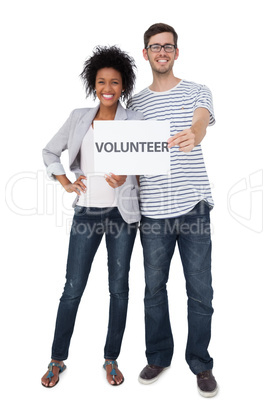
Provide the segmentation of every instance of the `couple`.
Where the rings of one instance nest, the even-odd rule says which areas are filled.
[[[144,34],[144,58],[149,61],[153,75],[153,83],[131,99],[135,81],[134,60],[117,47],[98,47],[86,62],[81,75],[85,83],[87,96],[92,94],[100,100],[96,108],[74,110],[63,126],[42,151],[49,177],[59,181],[67,192],[77,192],[74,215],[70,238],[65,287],[59,305],[52,349],[52,359],[41,382],[46,388],[55,386],[64,370],[79,304],[86,285],[92,262],[104,234],[107,246],[110,302],[108,331],[104,351],[104,368],[110,385],[121,385],[124,379],[116,360],[119,355],[126,322],[128,301],[128,279],[131,256],[139,222],[144,258],[146,286],[145,299],[146,356],[148,363],[139,376],[139,382],[149,384],[157,380],[163,371],[170,366],[173,353],[173,340],[169,317],[166,285],[168,280],[170,264],[176,243],[178,244],[186,281],[188,301],[188,338],[186,350],[186,360],[191,370],[197,377],[198,390],[203,397],[216,396],[218,386],[212,373],[213,361],[208,352],[211,333],[212,302],[213,292],[211,284],[211,247],[209,214],[213,203],[200,144],[206,133],[207,126],[214,123],[212,97],[209,89],[205,86],[176,78],[173,73],[173,66],[179,55],[176,32],[171,26],[160,23],[151,26]],[[127,176],[110,173],[104,176],[94,172],[93,159],[93,137],[95,120],[138,120],[143,119],[170,120],[171,136],[167,139],[170,150],[171,176]],[[73,184],[67,177],[59,157],[66,148],[69,152],[70,170],[76,174],[76,180]],[[128,110],[122,107],[120,100],[128,101]],[[138,179],[140,187],[140,200],[138,200]],[[83,226],[86,230],[76,230]]]

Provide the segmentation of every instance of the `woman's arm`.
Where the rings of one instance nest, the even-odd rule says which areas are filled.
[[[73,113],[71,113],[68,119],[60,129],[48,143],[42,152],[43,156],[43,160],[46,167],[48,176],[53,180],[56,175],[65,175],[65,171],[60,158],[62,152],[68,148],[68,141],[70,130],[70,126]]]

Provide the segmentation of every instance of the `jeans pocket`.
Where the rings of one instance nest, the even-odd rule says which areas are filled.
[[[87,208],[83,206],[80,206],[76,205],[74,209],[74,212],[75,216],[84,215],[86,212]]]

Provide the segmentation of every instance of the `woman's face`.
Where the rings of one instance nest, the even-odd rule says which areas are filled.
[[[102,105],[109,107],[116,105],[121,95],[124,88],[123,87],[121,73],[113,68],[103,68],[98,71],[96,77],[95,86],[96,94]]]

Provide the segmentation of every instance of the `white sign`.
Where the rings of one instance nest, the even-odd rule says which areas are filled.
[[[170,174],[170,157],[169,150],[167,146],[167,140],[170,136],[170,121],[140,120],[114,120],[112,121],[94,121],[94,160],[95,172],[97,172],[132,175],[147,175]]]

